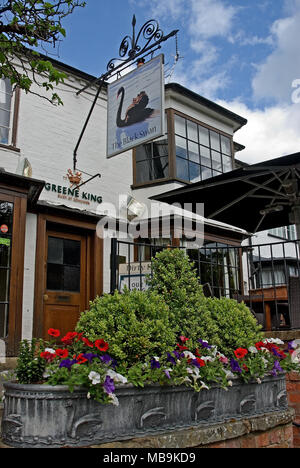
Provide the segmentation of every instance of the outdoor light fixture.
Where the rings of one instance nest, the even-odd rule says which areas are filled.
[[[130,221],[137,217],[141,217],[143,214],[146,208],[144,204],[138,201],[131,196],[128,196],[127,207],[127,217],[129,221]]]
[[[260,211],[260,214],[263,216],[272,213],[276,212],[280,212],[283,211],[284,207],[281,205],[273,205],[275,206],[270,206],[265,208],[265,209]]]
[[[25,158],[19,161],[16,172],[18,175],[22,175],[22,176],[31,178],[32,176],[32,167],[28,159],[25,156]]]

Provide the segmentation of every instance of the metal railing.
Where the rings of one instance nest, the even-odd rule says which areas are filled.
[[[265,330],[300,328],[300,264],[299,241],[282,241],[280,242],[241,246],[233,246],[217,243],[206,243],[202,248],[194,250],[185,249],[189,257],[194,263],[201,284],[206,286],[205,290],[214,297],[226,297],[245,302]],[[111,262],[111,293],[116,289],[122,291],[125,286],[130,290],[135,289],[142,290],[147,289],[147,275],[152,275],[152,260],[158,252],[166,248],[176,248],[165,245],[156,245],[148,243],[134,243],[112,239]]]

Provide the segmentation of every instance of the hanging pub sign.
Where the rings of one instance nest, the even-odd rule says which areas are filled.
[[[144,64],[122,78],[108,85],[108,103],[107,126],[107,158],[111,157],[126,151],[146,142],[156,139],[164,135],[164,87],[163,56],[162,54],[157,57]]]

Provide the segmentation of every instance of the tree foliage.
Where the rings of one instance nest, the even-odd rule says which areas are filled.
[[[66,34],[65,30],[62,25],[64,18],[71,14],[76,7],[83,7],[86,3],[80,0],[0,0],[0,78],[8,78],[12,85],[19,87],[27,92],[40,95],[31,88],[33,83],[46,90],[52,92],[52,96],[45,98],[53,103],[59,104],[63,103],[55,91],[53,87],[63,81],[66,75],[54,67],[51,61],[40,55],[34,48],[48,46],[55,48],[57,44]]]

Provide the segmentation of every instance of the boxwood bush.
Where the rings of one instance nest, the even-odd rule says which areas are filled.
[[[124,364],[133,364],[137,362],[142,362],[147,358],[164,354],[173,349],[176,341],[176,335],[170,324],[170,312],[168,306],[160,296],[155,291],[131,291],[125,290],[122,294],[116,291],[113,295],[106,294],[102,297],[98,297],[91,303],[88,311],[82,314],[76,328],[76,332],[82,332],[91,341],[102,338],[109,343],[108,353],[118,361]]]
[[[217,334],[218,328],[210,313],[207,303],[198,279],[194,265],[182,249],[173,249],[159,252],[152,261],[152,276],[149,280],[149,285],[151,289],[160,295],[169,307],[171,313],[170,318],[172,327],[178,335],[183,335],[189,338],[192,345],[196,346],[198,339],[206,340],[216,344],[218,338]]]
[[[238,303],[237,301],[227,298],[223,298],[219,299],[215,298],[206,298],[206,302],[211,314],[211,316],[217,326],[218,343],[216,343],[221,352],[227,355],[232,355],[234,350],[240,347],[245,348],[252,346],[256,342],[260,341],[263,337],[263,333],[261,331],[261,327],[247,306],[243,303]]]

